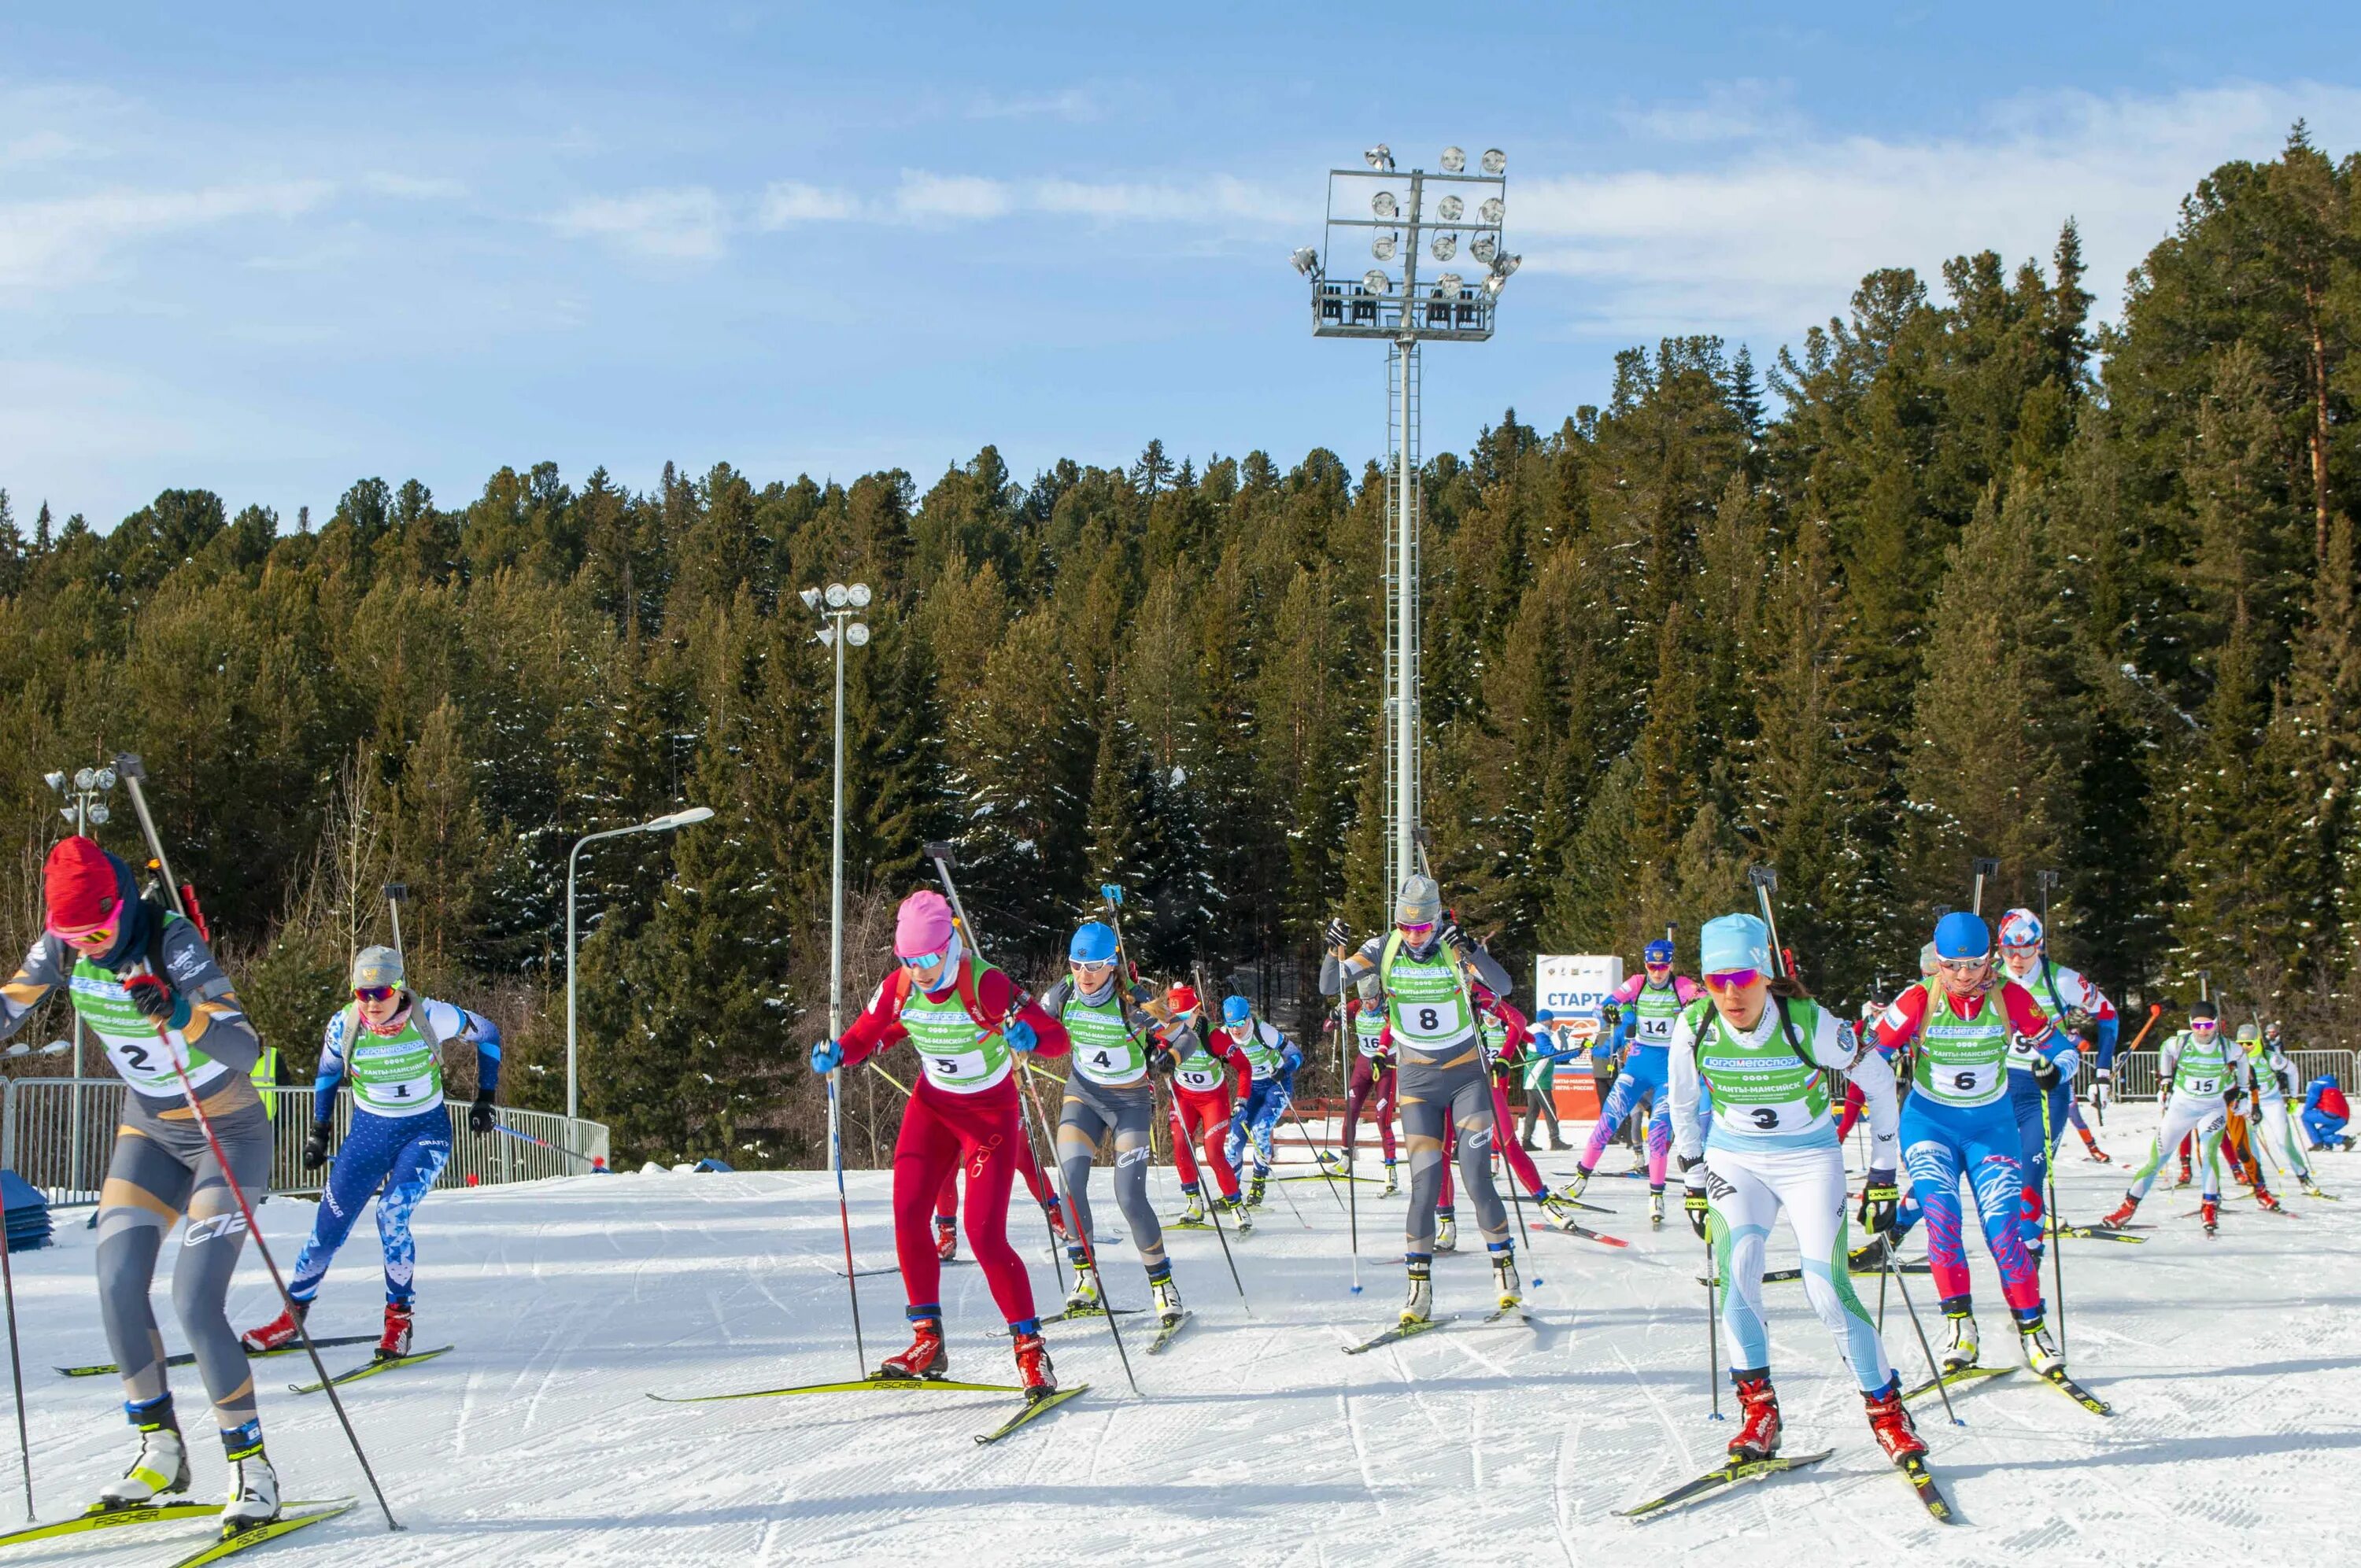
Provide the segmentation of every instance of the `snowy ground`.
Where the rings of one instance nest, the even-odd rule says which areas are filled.
[[[1795,1285],[1771,1285],[1776,1376],[1794,1448],[1835,1447],[1827,1464],[1642,1526],[1611,1514],[1709,1464],[1730,1429],[1708,1421],[1698,1248],[1677,1213],[1651,1234],[1640,1181],[1595,1180],[1598,1227],[1631,1239],[1629,1252],[1544,1234],[1524,1251],[1545,1329],[1457,1327],[1356,1359],[1340,1347],[1385,1324],[1396,1307],[1399,1201],[1361,1204],[1364,1295],[1349,1295],[1345,1219],[1319,1180],[1289,1184],[1305,1225],[1276,1197],[1237,1256],[1254,1314],[1243,1310],[1209,1233],[1172,1234],[1196,1324],[1162,1357],[1133,1356],[1145,1398],[1129,1394],[1102,1322],[1052,1327],[1059,1374],[1092,1392],[993,1449],[970,1441],[1005,1412],[1002,1396],[898,1393],[667,1407],[641,1397],[836,1379],[854,1372],[833,1194],[821,1175],[627,1176],[435,1195],[420,1212],[421,1346],[457,1342],[454,1354],[353,1387],[346,1401],[408,1532],[388,1537],[364,1509],[261,1552],[257,1563],[651,1564],[862,1562],[1385,1563],[1664,1563],[1694,1552],[1744,1552],[1752,1566],[1868,1562],[2117,1563],[2215,1561],[2264,1547],[2315,1558],[2346,1524],[2361,1398],[2361,1157],[2326,1157],[2326,1183],[2353,1202],[2293,1201],[2295,1221],[2234,1201],[2213,1241],[2190,1218],[2194,1193],[2158,1190],[2141,1217],[2161,1223],[2149,1245],[2068,1244],[2068,1334],[2074,1370],[2119,1411],[2103,1420],[2022,1373],[1960,1399],[1958,1430],[1932,1406],[1920,1418],[1965,1527],[1933,1525],[1872,1446],[1852,1387]],[[63,1380],[53,1365],[106,1359],[94,1317],[88,1234],[70,1216],[56,1249],[15,1259],[41,1512],[69,1513],[125,1464],[127,1444],[111,1379]],[[322,1398],[284,1393],[298,1368],[284,1359],[257,1364],[271,1449],[294,1497],[353,1493],[360,1480]],[[978,1269],[944,1277],[956,1372],[1005,1382],[1009,1358]],[[2119,1165],[2090,1164],[2070,1135],[2061,1189],[2070,1215],[2096,1217],[2154,1122],[2144,1105],[2117,1110],[2101,1136]],[[340,1261],[312,1326],[332,1334],[376,1328],[375,1236],[365,1223]],[[170,1561],[187,1523],[10,1552],[12,1562]],[[889,1260],[884,1175],[855,1174],[854,1237],[864,1267]],[[1488,1274],[1477,1255],[1437,1261],[1438,1310],[1484,1310]],[[900,1346],[898,1280],[862,1281],[871,1359]],[[1976,1254],[1988,1362],[2013,1351],[1996,1286]],[[291,1261],[311,1209],[278,1200],[265,1219],[282,1262]],[[269,1282],[250,1255],[233,1304],[241,1324],[269,1316]],[[1030,1212],[1016,1229],[1046,1305],[1054,1287]],[[1895,1297],[1888,1341],[1905,1370],[1924,1363]],[[200,1491],[215,1493],[224,1467],[209,1438],[194,1447]],[[193,1376],[175,1374],[193,1431],[205,1425]],[[1121,1299],[1145,1298],[1135,1264],[1115,1273]],[[1170,1171],[1156,1176],[1161,1208],[1179,1207]]]

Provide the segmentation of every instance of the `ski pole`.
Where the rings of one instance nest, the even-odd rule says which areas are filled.
[[[35,1507],[16,1310],[13,1287],[12,1246],[5,1234],[6,1206],[4,1188],[0,1190],[0,1288],[5,1288],[11,1368],[14,1387],[27,1523],[36,1522]]]
[[[2063,1247],[2060,1244],[2060,1223],[2055,1187],[2056,1147],[2049,1091],[2041,1090],[2042,1134],[2047,1153],[2044,1171],[2048,1213],[2048,1241],[2052,1257],[2060,1356],[2065,1354],[2067,1343],[2067,1311],[2062,1276]]]
[[[1708,1304],[1708,1368],[1709,1392],[1712,1403],[1710,1420],[1719,1421],[1725,1419],[1719,1408],[1719,1294],[1720,1271],[1717,1252],[1708,1234],[1705,1241],[1707,1262],[1706,1288]]]
[[[1219,1201],[1221,1196],[1217,1181],[1212,1181],[1213,1199],[1206,1203],[1207,1215],[1214,1228],[1236,1290],[1248,1317],[1252,1314],[1220,1216]],[[1176,1101],[1167,1107],[1172,1124],[1177,1146],[1187,1141],[1190,1130],[1180,1122]],[[1213,1173],[1208,1169],[1203,1175],[1210,1179]]]
[[[1337,1192],[1334,1179],[1328,1168],[1322,1152],[1313,1142],[1312,1134],[1299,1113],[1294,1113],[1290,1094],[1289,1104],[1290,1118],[1294,1122],[1314,1157],[1315,1165],[1319,1169],[1332,1195],[1339,1204],[1340,1212],[1345,1212],[1346,1205],[1342,1195]]]
[[[1105,1284],[1097,1261],[1094,1241],[1087,1234],[1088,1227],[1082,1224],[1061,1162],[1055,1168],[1055,1175],[1065,1206],[1071,1232],[1082,1252],[1082,1266],[1087,1267],[1099,1294],[1104,1315],[1133,1394],[1142,1397],[1120,1335],[1115,1303]],[[1024,1100],[1032,1100],[1037,1092],[1029,1082],[1021,1082]],[[1036,1105],[1036,1120],[1041,1120],[1041,1113]]]
[[[840,1112],[840,1090],[841,1065],[829,1071],[830,1161],[839,1194],[840,1221],[859,1376],[869,1377],[859,1310],[857,1286],[842,1159]]]
[[[184,1097],[228,1188],[290,1318],[293,1321],[305,1349],[391,1532],[405,1529],[393,1517],[374,1472],[345,1410],[334,1381],[318,1354],[317,1349],[258,1225],[247,1198],[189,1075],[184,1055],[175,1047],[163,1023],[151,1021],[157,1036],[180,1080]]]
[[[597,1161],[591,1157],[563,1147],[534,1135],[509,1126],[496,1120],[492,1126],[494,1131],[583,1163],[596,1168]]]
[[[1942,1371],[1934,1355],[1903,1276],[1894,1261],[1892,1245],[1889,1240],[1884,1270],[1891,1276],[1902,1296],[1946,1410],[1947,1416],[1955,1426],[1963,1426],[1953,1409]]]

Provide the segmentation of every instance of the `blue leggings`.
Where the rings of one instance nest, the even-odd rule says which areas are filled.
[[[1274,1128],[1289,1108],[1291,1101],[1286,1084],[1276,1077],[1253,1080],[1250,1091],[1234,1115],[1224,1155],[1234,1169],[1239,1168],[1250,1135],[1255,1150],[1255,1174],[1266,1176],[1272,1165]]]
[[[2303,1111],[2301,1114],[2301,1120],[2316,1145],[2325,1146],[2335,1140],[2341,1139],[2347,1119],[2332,1115],[2315,1108]]]
[[[311,1234],[297,1259],[289,1292],[298,1302],[313,1300],[334,1257],[349,1234],[364,1205],[376,1194],[388,1301],[404,1306],[412,1300],[415,1253],[409,1223],[415,1207],[434,1184],[452,1152],[451,1124],[446,1107],[409,1116],[387,1117],[356,1109],[349,1130],[334,1160]]]
[[[1959,1187],[1964,1179],[1974,1197],[1987,1247],[2001,1275],[2004,1298],[2022,1320],[2038,1317],[2042,1307],[2037,1275],[2023,1239],[2021,1153],[2015,1120],[2005,1100],[1972,1109],[1938,1105],[1923,1094],[1915,1094],[1902,1112],[1900,1132],[1903,1157],[1926,1224],[1931,1276],[1947,1307],[1971,1298]]]

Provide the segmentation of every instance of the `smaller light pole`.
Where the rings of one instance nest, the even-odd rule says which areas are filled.
[[[844,648],[865,646],[871,635],[868,627],[851,618],[871,604],[873,594],[868,585],[857,583],[803,589],[798,597],[825,622],[816,635],[820,642],[834,649],[834,707],[830,987],[829,1003],[829,1036],[832,1040],[841,1033],[844,792]]]
[[[710,819],[714,814],[710,807],[695,806],[628,827],[591,833],[577,839],[569,854],[566,901],[566,1113],[569,1121],[578,1118],[578,1095],[576,953],[577,944],[577,877],[578,858],[584,848],[594,842],[636,833],[668,831]]]
[[[71,799],[72,805],[60,807],[61,816],[73,824],[77,836],[87,836],[90,826],[104,826],[112,815],[103,797],[115,787],[119,778],[114,767],[84,767],[69,775],[60,770],[44,774],[45,781],[59,795]],[[73,1157],[73,1179],[79,1191],[82,1142],[82,1091],[78,1086],[73,1091],[70,1135]],[[71,1039],[72,1076],[79,1080],[84,1073],[84,1026],[78,1010],[74,1013]],[[56,1043],[43,1051],[42,1055],[57,1055]]]

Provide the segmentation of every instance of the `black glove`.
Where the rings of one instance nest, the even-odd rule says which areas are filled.
[[[1887,1235],[1895,1228],[1899,1200],[1899,1193],[1894,1172],[1872,1169],[1869,1173],[1863,1191],[1858,1217],[1865,1232],[1872,1235]]]
[[[332,1130],[332,1123],[325,1121],[315,1121],[305,1141],[302,1155],[302,1164],[305,1169],[316,1169],[326,1163]]]
[[[497,1124],[497,1114],[492,1097],[489,1093],[479,1092],[470,1106],[467,1114],[467,1123],[470,1132],[478,1135],[488,1135]]]
[[[171,1018],[174,1009],[174,998],[171,989],[160,976],[139,973],[124,981],[126,995],[142,1016],[153,1023],[165,1024]]]
[[[1436,934],[1438,941],[1445,948],[1455,950],[1469,946],[1463,931],[1455,920],[1445,919],[1441,925]]]
[[[2060,1080],[2060,1075],[2055,1064],[2046,1058],[2037,1058],[2031,1071],[2031,1075],[2038,1088],[2046,1093],[2056,1087]]]
[[[1150,1050],[1148,1066],[1150,1071],[1170,1078],[1178,1071],[1177,1056],[1170,1047],[1159,1044]]]
[[[1350,949],[1350,930],[1342,917],[1333,918],[1325,928],[1323,936],[1327,948],[1333,951],[1342,952]]]
[[[1701,1160],[1684,1157],[1679,1162],[1685,1183],[1684,1208],[1693,1230],[1699,1239],[1706,1239],[1708,1234],[1708,1200],[1702,1180],[1693,1185],[1686,1183],[1688,1173],[1701,1166]]]

